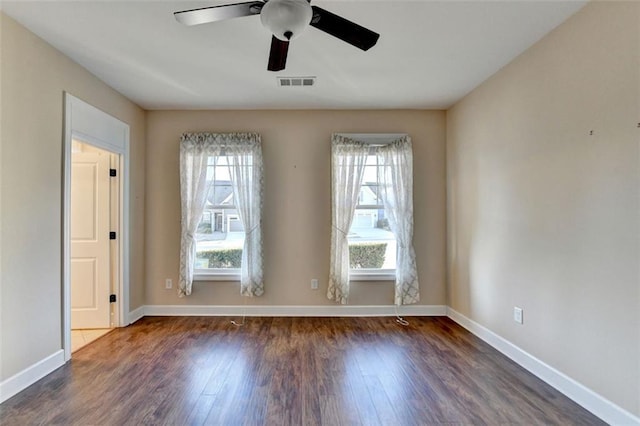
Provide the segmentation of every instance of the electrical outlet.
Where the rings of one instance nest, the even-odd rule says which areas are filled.
[[[514,307],[513,314],[514,321],[520,324],[523,324],[523,309],[518,307]]]
[[[165,281],[165,289],[172,289],[172,279],[168,278]]]
[[[318,279],[312,279],[311,282],[311,289],[317,290],[318,288]]]

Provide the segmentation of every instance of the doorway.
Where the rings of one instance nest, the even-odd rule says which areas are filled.
[[[118,173],[119,155],[76,139],[72,139],[72,149],[70,219],[70,246],[71,340],[72,352],[90,343],[110,331],[115,325],[115,310],[114,303],[118,296],[117,279],[119,266],[118,247],[114,238],[110,239],[112,229],[118,229]]]
[[[85,331],[98,329],[103,330],[129,325],[129,178],[129,125],[65,92],[65,102],[63,232],[63,304],[62,308],[63,338],[62,343],[66,362],[72,357],[72,328],[84,330],[80,337],[85,340],[101,334]]]

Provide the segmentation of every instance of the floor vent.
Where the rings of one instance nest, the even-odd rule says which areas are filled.
[[[316,77],[277,77],[278,82],[278,86],[283,87],[309,87],[315,85]]]

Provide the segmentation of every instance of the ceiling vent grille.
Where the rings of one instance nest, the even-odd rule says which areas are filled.
[[[316,77],[313,76],[309,77],[277,77],[279,87],[309,87],[315,85]]]

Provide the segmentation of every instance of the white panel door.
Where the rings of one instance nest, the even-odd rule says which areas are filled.
[[[71,298],[71,329],[110,328],[110,305],[109,300],[110,288],[109,225],[110,210],[109,179],[110,154],[106,152],[78,152],[72,154],[71,185],[71,266],[70,270]]]

